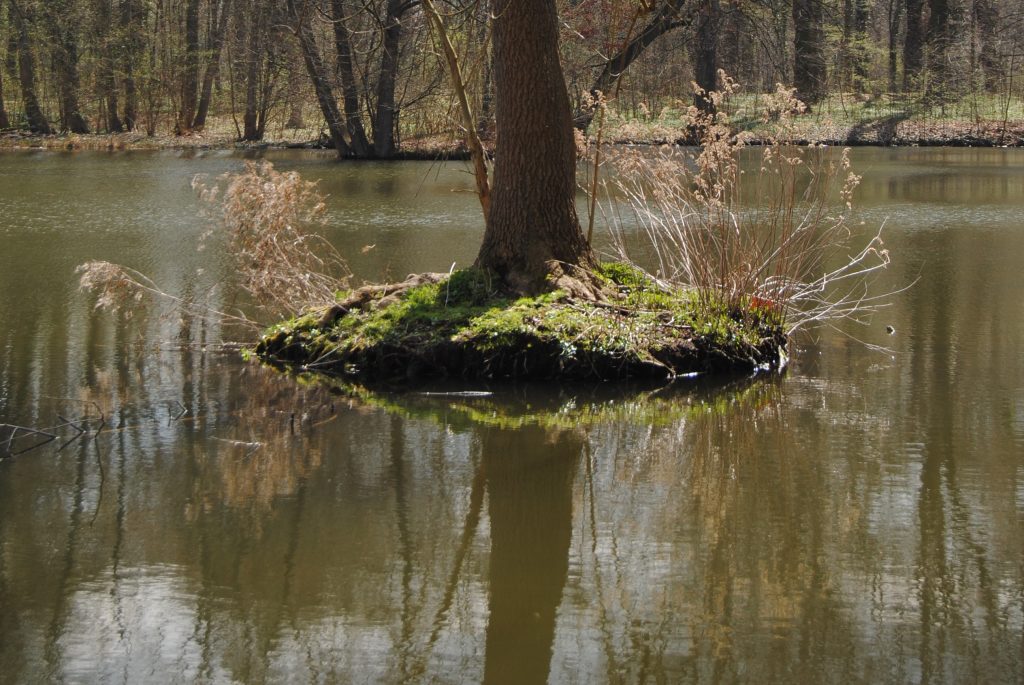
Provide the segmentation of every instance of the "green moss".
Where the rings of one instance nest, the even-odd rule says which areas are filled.
[[[423,375],[453,375],[465,377],[615,378],[751,368],[777,362],[784,335],[753,310],[737,312],[687,291],[667,289],[636,268],[621,264],[604,264],[598,273],[619,293],[604,303],[573,301],[559,291],[510,301],[496,294],[486,274],[472,270],[456,272],[446,281],[410,288],[399,296],[385,297],[373,307],[345,312],[338,319],[325,322],[323,312],[309,314],[270,329],[256,350],[260,356],[339,373],[379,378],[412,377]]]

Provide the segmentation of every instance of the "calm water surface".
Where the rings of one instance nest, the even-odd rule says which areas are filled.
[[[189,184],[191,176],[239,169],[244,158],[229,153],[0,154],[0,620],[0,682],[479,682],[1020,683],[1024,669],[1024,150],[855,150],[855,168],[866,176],[857,196],[866,233],[882,223],[895,263],[878,285],[883,291],[918,281],[868,326],[819,331],[800,342],[792,368],[781,377],[653,389],[498,387],[486,398],[393,393],[357,401],[204,348],[232,333],[153,310],[129,316],[97,313],[76,283],[75,266],[89,259],[108,259],[140,269],[168,291],[225,303],[232,267],[213,249],[194,249],[205,227]],[[330,194],[326,235],[349,253],[358,278],[377,279],[470,263],[480,237],[478,207],[465,168],[414,163],[343,165],[316,154],[270,153],[278,167],[299,169]],[[10,425],[47,429],[57,439],[33,450],[45,436],[13,432]],[[849,336],[892,351],[874,352]]]

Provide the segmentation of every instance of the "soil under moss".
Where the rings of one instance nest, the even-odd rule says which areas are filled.
[[[602,265],[599,277],[607,282],[608,301],[596,302],[575,300],[558,291],[530,298],[509,299],[494,291],[486,274],[470,269],[449,274],[424,274],[394,286],[371,286],[341,295],[337,305],[274,326],[265,333],[254,351],[263,360],[369,381],[415,380],[419,378],[608,380],[630,378],[667,378],[698,372],[743,372],[784,366],[786,339],[778,313],[762,306],[729,307],[712,304],[690,292],[665,290],[641,273],[621,264]]]

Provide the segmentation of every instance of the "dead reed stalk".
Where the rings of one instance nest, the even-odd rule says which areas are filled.
[[[876,308],[883,300],[870,295],[866,285],[872,274],[888,265],[889,257],[878,232],[861,246],[851,250],[850,220],[853,193],[861,178],[850,170],[849,149],[838,152],[819,146],[797,146],[793,141],[792,116],[805,109],[789,89],[779,86],[775,93],[765,97],[765,123],[773,123],[775,133],[757,150],[747,146],[748,136],[736,134],[721,105],[739,86],[720,71],[721,91],[709,94],[717,112],[709,114],[691,106],[688,111],[689,129],[700,141],[696,158],[666,147],[653,154],[627,151],[615,160],[617,171],[609,194],[625,197],[640,229],[630,241],[622,221],[612,221],[613,240],[620,259],[634,263],[632,256],[638,238],[640,251],[653,259],[652,276],[672,285],[692,288],[699,301],[708,308],[726,306],[731,313],[771,315],[790,333],[815,321],[854,317]]]
[[[297,172],[277,172],[270,162],[247,162],[242,172],[222,175],[212,182],[197,176],[191,184],[210,208],[213,227],[201,236],[197,249],[205,249],[217,235],[217,249],[224,249],[234,260],[238,281],[227,286],[240,288],[248,294],[256,308],[268,316],[268,323],[285,315],[295,315],[309,308],[334,304],[338,292],[345,289],[351,274],[343,258],[323,236],[305,232],[303,227],[319,220],[324,212],[323,198],[317,191],[315,183],[302,180]],[[260,327],[258,314],[230,313],[168,293],[141,272],[108,262],[94,261],[78,267],[81,288],[98,294],[97,307],[130,311],[141,306],[148,297],[170,303],[173,310],[188,317],[211,318],[227,323],[242,324],[254,329]]]

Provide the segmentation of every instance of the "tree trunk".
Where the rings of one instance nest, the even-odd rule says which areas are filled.
[[[328,80],[327,73],[324,67],[310,22],[308,5],[302,0],[287,0],[287,8],[303,57],[307,72],[314,86],[318,104],[327,125],[332,144],[341,157],[348,157],[351,151],[345,140],[343,121]]]
[[[994,0],[975,0],[974,10],[978,28],[979,50],[979,60],[984,80],[985,88],[990,92],[994,92],[998,89],[1002,75],[998,43],[1000,30],[999,10]]]
[[[80,110],[78,95],[80,86],[78,48],[76,31],[78,27],[72,24],[76,10],[73,2],[56,2],[50,1],[45,6],[44,14],[45,24],[52,42],[52,53],[54,70],[57,82],[61,114],[61,127],[63,131],[79,134],[89,134],[89,128]]]
[[[827,68],[824,50],[824,15],[822,0],[793,0],[794,43],[794,83],[797,97],[810,107],[821,102],[826,94],[827,78]]]
[[[6,110],[3,93],[3,69],[0,67],[0,130],[6,129],[10,127],[9,117]]]
[[[97,30],[102,35],[101,44],[102,53],[99,57],[98,85],[101,99],[106,104],[106,130],[111,133],[120,133],[124,130],[119,115],[118,91],[115,76],[115,59],[112,40],[111,36],[115,28],[112,24],[112,14],[113,10],[111,0],[98,0],[96,7]]]
[[[304,71],[301,55],[296,53],[295,42],[289,40],[284,44],[287,63],[287,75],[288,81],[286,99],[289,113],[284,128],[291,129],[301,129],[306,127],[303,114],[303,91],[302,87]]]
[[[925,34],[925,28],[923,12],[924,6],[924,0],[906,0],[906,27],[903,51],[903,88],[905,92],[914,88],[920,73],[923,62],[923,49]]]
[[[122,122],[125,130],[132,131],[137,127],[138,113],[137,94],[135,76],[135,67],[141,51],[142,31],[141,21],[142,17],[142,9],[137,5],[138,0],[122,0],[119,24],[125,45],[121,60],[125,98],[124,111]]]
[[[949,0],[929,0],[929,16],[927,37],[929,78],[928,95],[944,99],[950,96],[952,84],[950,77],[949,49],[953,43],[956,18],[956,10]]]
[[[7,116],[7,108],[3,98],[3,66],[0,66],[0,131],[6,128],[10,128],[10,120]],[[2,6],[0,6],[0,11],[2,11]]]
[[[898,49],[897,50],[899,32],[902,16],[903,4],[903,0],[888,0],[888,85],[890,93],[896,93],[897,87]]]
[[[482,55],[483,65],[482,69],[481,104],[477,127],[477,131],[480,136],[484,136],[490,128],[492,116],[493,102],[492,64],[487,55],[488,47],[487,43],[490,11],[491,9],[489,0],[481,0],[478,4],[478,19],[479,25],[478,42]]]
[[[721,17],[719,0],[702,0],[693,47],[694,79],[699,91],[694,93],[694,105],[706,113],[713,113],[716,108],[708,94],[717,90],[718,48],[718,39],[721,23]]]
[[[177,135],[183,135],[189,132],[195,119],[199,85],[199,61],[200,57],[199,26],[200,0],[187,0],[185,14],[185,58],[181,86],[181,100],[176,131]]]
[[[17,36],[19,77],[25,114],[30,132],[38,134],[52,134],[53,130],[41,109],[35,89],[35,65],[31,41],[28,27],[29,19],[15,0],[10,0],[10,13]]]
[[[386,158],[394,155],[396,151],[394,136],[395,120],[395,92],[399,62],[399,50],[402,30],[401,17],[405,10],[405,0],[387,0],[386,17],[383,29],[381,63],[377,83],[377,107],[375,115],[373,131],[375,152],[378,157]]]
[[[369,157],[371,149],[363,127],[356,81],[353,67],[352,50],[343,0],[331,0],[337,64],[337,71],[342,89],[345,120],[351,146],[355,155],[359,157]]]
[[[231,13],[231,0],[224,0],[221,4],[215,30],[210,42],[211,46],[209,58],[204,74],[198,104],[192,126],[193,130],[200,131],[204,129],[212,99],[212,92],[213,84],[219,73],[222,49],[227,29],[228,20]]]
[[[570,106],[559,58],[557,13],[554,0],[499,0],[494,3],[493,38],[494,79],[496,94],[497,149],[490,213],[476,266],[491,271],[511,292],[534,293],[552,288],[561,275],[578,276],[576,267],[592,268],[596,261],[580,229],[575,203],[576,152]]]
[[[858,93],[865,93],[870,87],[870,64],[871,60],[868,29],[871,23],[871,8],[867,0],[852,0],[852,7],[851,38],[849,46],[849,53],[853,90]]]
[[[246,94],[245,111],[243,117],[243,132],[241,140],[251,142],[259,140],[259,104],[258,100],[260,72],[260,64],[264,55],[260,50],[262,34],[262,13],[259,8],[251,7],[249,14],[248,36],[245,60],[245,90]]]

